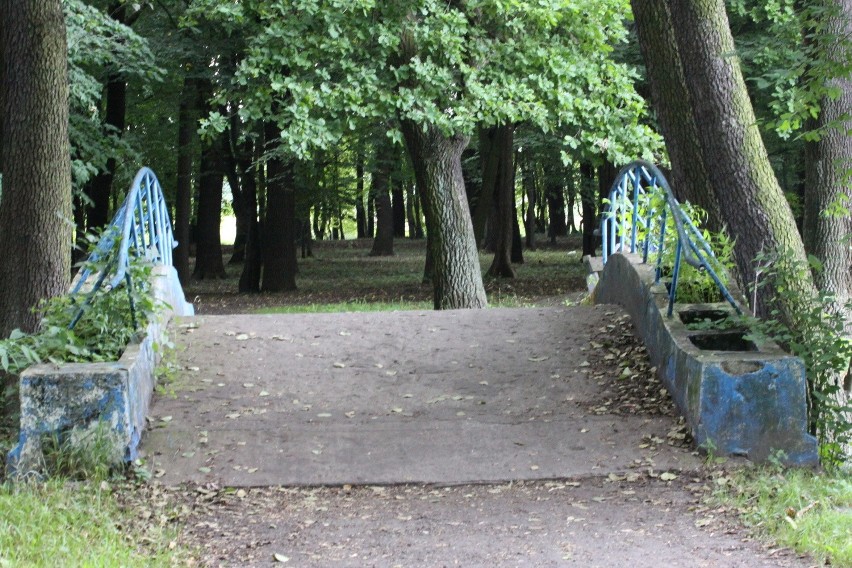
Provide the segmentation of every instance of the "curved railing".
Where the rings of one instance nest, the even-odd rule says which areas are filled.
[[[725,300],[740,314],[743,312],[718,274],[722,269],[710,246],[677,201],[663,173],[654,164],[638,159],[620,170],[613,185],[601,219],[602,258],[604,265],[613,252],[642,252],[644,264],[648,262],[649,254],[653,252],[657,254],[655,283],[659,282],[662,273],[661,264],[666,243],[666,228],[668,217],[673,218],[677,237],[669,294],[668,317],[672,316],[682,261],[708,274],[716,284]],[[664,198],[662,205],[654,204],[651,199],[651,193],[661,189]]]
[[[167,205],[160,185],[153,171],[144,166],[136,174],[124,202],[103,234],[96,248],[80,271],[71,290],[72,295],[79,293],[93,277],[95,278],[70,323],[69,329],[73,329],[80,320],[95,294],[106,284],[112,290],[125,281],[130,299],[130,307],[133,324],[138,325],[131,292],[133,284],[128,268],[132,259],[144,257],[153,264],[172,265],[172,251],[176,246]],[[95,265],[105,266],[96,272]],[[117,247],[115,239],[120,239]]]

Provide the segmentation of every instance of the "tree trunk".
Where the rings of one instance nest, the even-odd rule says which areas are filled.
[[[7,260],[0,265],[0,338],[6,338],[16,327],[28,332],[36,331],[40,315],[31,311],[41,300],[68,292],[72,233],[70,146],[68,136],[68,85],[66,33],[62,4],[59,0],[21,0],[0,2],[0,49],[4,54],[4,60],[15,63],[5,67],[1,89],[3,126],[0,142],[4,155],[2,198],[0,202],[0,247]]]
[[[384,141],[376,145],[375,168],[372,175],[372,182],[371,193],[375,201],[376,217],[376,231],[370,256],[393,256],[394,222],[394,210],[392,206],[389,188],[393,164],[390,158],[394,153],[389,147],[389,141]]]
[[[366,212],[364,204],[364,159],[363,152],[359,149],[356,159],[356,215],[357,239],[367,238],[367,225]]]
[[[296,290],[297,255],[295,242],[296,232],[295,197],[293,163],[283,161],[276,155],[267,162],[267,206],[266,217],[263,228],[263,265],[262,290],[274,292]],[[266,139],[270,145],[277,146],[280,134],[274,125],[266,124]]]
[[[825,211],[849,194],[849,173],[852,169],[852,137],[847,133],[852,126],[849,116],[852,111],[852,80],[847,76],[830,80],[830,85],[839,91],[838,98],[824,97],[816,126],[823,132],[820,140],[806,143],[806,177],[804,201],[803,239],[807,252],[822,261],[822,269],[814,272],[815,283],[821,291],[834,294],[837,307],[843,306],[850,298],[849,278],[852,261],[849,245],[845,240],[852,231],[852,225],[848,216],[826,215]],[[852,0],[832,0],[839,13],[831,17],[826,30],[828,35],[826,39],[830,44],[823,47],[826,57],[835,62],[844,63],[849,60],[849,48],[844,46],[852,32]]]
[[[785,251],[798,260],[805,261],[804,248],[791,211],[772,169],[760,133],[738,60],[734,55],[735,48],[723,0],[694,0],[690,2],[679,2],[672,0],[670,6],[678,48],[691,100],[704,162],[713,166],[707,170],[722,214],[735,241],[734,251],[738,269],[744,284],[752,284],[755,279],[755,260],[761,251]],[[801,290],[790,290],[776,305],[788,323],[794,324],[794,307],[812,286],[811,281],[801,281]],[[758,296],[758,313],[768,317],[771,310],[765,298],[776,297],[773,290],[764,288]]]
[[[640,46],[647,70],[654,107],[672,165],[670,185],[680,201],[689,201],[708,212],[707,226],[713,230],[719,230],[722,226],[720,211],[708,172],[714,166],[705,163],[699,139],[698,126],[692,112],[692,98],[686,84],[686,79],[672,24],[672,19],[667,0],[631,0]]]
[[[366,231],[365,238],[373,238],[375,234],[375,202],[372,190],[367,193],[367,209],[366,213],[367,217],[366,226]]]
[[[115,157],[109,157],[105,169],[97,174],[90,182],[88,195],[92,203],[87,207],[86,224],[88,230],[103,228],[110,222],[110,201],[112,194],[112,186],[117,164]],[[112,72],[106,86],[106,101],[105,124],[115,129],[119,138],[125,127],[127,85],[123,78]]]
[[[512,209],[512,236],[510,260],[514,264],[524,264],[523,247],[523,241],[521,235],[518,216],[517,204],[513,198]]]
[[[262,248],[260,226],[258,218],[258,207],[257,198],[258,190],[253,166],[248,170],[244,171],[242,180],[243,186],[242,192],[245,206],[250,213],[248,230],[246,238],[245,251],[243,262],[243,268],[239,280],[238,289],[239,293],[252,293],[259,292],[262,266],[261,246]]]
[[[594,233],[597,223],[597,201],[595,187],[595,178],[594,167],[588,163],[582,163],[580,166],[581,188],[580,192],[582,204],[583,246],[582,255],[585,256],[589,255],[596,256],[597,243]]]
[[[549,215],[548,232],[552,244],[555,244],[557,237],[567,235],[567,229],[565,211],[565,205],[563,175],[564,168],[562,168],[559,156],[551,156],[546,165],[546,169],[545,173],[546,181],[545,191]]]
[[[393,231],[393,236],[397,238],[404,238],[406,233],[405,189],[399,180],[395,180],[392,192]]]
[[[493,277],[515,278],[515,272],[511,263],[512,243],[513,238],[514,188],[513,133],[512,126],[501,126],[490,129],[494,132],[490,137],[492,141],[491,151],[496,154],[498,166],[493,193],[495,198],[496,212],[494,223],[489,225],[489,235],[493,230],[495,247],[493,260],[487,274]]]
[[[473,214],[473,223],[476,247],[483,246],[486,233],[486,229],[493,212],[494,204],[494,191],[497,185],[499,162],[499,156],[495,150],[496,142],[494,138],[497,132],[495,128],[480,129],[479,138],[479,149],[482,168],[482,178]]]
[[[223,191],[224,172],[220,169],[222,158],[222,142],[220,138],[201,150],[200,166],[197,219],[197,244],[195,268],[193,272],[193,278],[199,279],[222,278],[226,276],[223,260],[223,256],[220,236],[221,222],[221,210]]]
[[[527,199],[527,204],[525,214],[525,229],[526,245],[528,249],[532,251],[536,250],[536,224],[535,211],[537,199],[536,180],[534,174],[534,162],[532,157],[527,150],[521,157],[522,162],[523,184]]]
[[[487,302],[473,229],[465,192],[461,166],[461,155],[469,139],[461,136],[447,137],[434,127],[424,128],[409,121],[402,121],[402,128],[405,140],[411,156],[418,188],[423,190],[429,245],[434,260],[433,288],[434,309],[481,308],[486,306]]]
[[[175,206],[175,224],[174,229],[177,246],[174,252],[173,262],[181,282],[185,287],[189,281],[190,272],[189,267],[190,232],[192,184],[192,140],[195,132],[194,123],[195,110],[198,99],[198,88],[194,80],[186,78],[184,81],[181,93],[178,120],[177,165],[176,199]]]

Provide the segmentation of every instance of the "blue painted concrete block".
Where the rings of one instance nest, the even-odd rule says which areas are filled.
[[[682,313],[732,313],[729,304],[676,305],[673,318],[666,317],[667,297],[665,287],[654,283],[653,268],[641,262],[641,256],[629,254],[615,254],[609,257],[594,291],[595,302],[620,304],[630,313],[638,334],[645,344],[661,379],[690,428],[697,443],[721,455],[743,456],[758,463],[779,456],[786,464],[813,465],[818,463],[817,439],[807,433],[806,377],[803,363],[771,343],[754,345],[730,333],[691,330],[681,319]]]
[[[21,410],[19,444],[9,453],[8,462],[12,470],[20,476],[32,471],[40,471],[43,463],[42,440],[44,435],[56,436],[73,445],[84,446],[92,440],[92,436],[108,436],[115,463],[135,459],[155,384],[155,368],[162,352],[154,346],[161,342],[171,315],[193,315],[193,306],[186,302],[174,268],[169,266],[156,266],[152,274],[152,288],[155,296],[169,306],[148,324],[144,338],[138,343],[129,344],[118,362],[102,363],[72,363],[59,366],[47,364],[33,366],[23,372],[20,379]]]

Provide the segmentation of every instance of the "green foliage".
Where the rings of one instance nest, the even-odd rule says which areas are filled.
[[[705,256],[723,285],[728,286],[729,276],[735,268],[734,253],[734,243],[725,230],[714,232],[701,228],[707,217],[706,211],[690,203],[684,203],[679,205],[688,219],[700,232],[701,236],[713,252],[713,256]],[[709,303],[725,301],[717,284],[706,270],[697,268],[685,262],[681,262],[677,290],[677,301],[681,303]],[[661,230],[661,212],[668,207],[664,190],[659,186],[646,192],[639,202],[638,213],[640,218],[649,218],[650,222],[647,227],[640,224],[637,228],[637,243],[644,242],[648,237],[653,247],[659,247],[659,237]],[[671,276],[674,270],[677,242],[679,237],[674,217],[669,209],[666,219],[664,242],[662,248],[655,254],[649,254],[649,262],[656,262],[663,276]],[[632,220],[632,210],[620,210],[619,234],[628,239]]]
[[[135,80],[155,83],[163,77],[146,40],[131,29],[82,0],[64,0],[68,45],[70,100],[69,134],[72,148],[72,170],[75,188],[79,188],[105,167],[108,159],[134,159],[135,150],[114,130],[105,129],[101,122],[101,99],[105,84],[111,75],[128,81]]]
[[[734,16],[751,22],[737,34],[737,49],[747,67],[747,72],[756,88],[768,95],[771,117],[766,126],[786,138],[806,127],[809,120],[819,117],[822,100],[826,98],[836,99],[841,93],[835,79],[849,77],[852,72],[852,59],[848,55],[852,46],[849,38],[832,31],[831,23],[839,17],[837,3],[823,0],[803,3],[796,0],[728,0],[728,6]],[[804,133],[805,139],[816,140],[822,136],[823,132],[811,130]],[[847,128],[838,122],[826,128]]]
[[[849,458],[844,449],[852,442],[852,407],[844,395],[842,378],[848,373],[852,354],[852,342],[846,332],[846,314],[852,310],[852,303],[839,307],[831,294],[813,292],[812,296],[798,298],[793,316],[794,323],[791,327],[783,324],[777,310],[773,310],[771,319],[752,321],[752,334],[757,337],[767,337],[786,347],[793,354],[801,358],[805,364],[808,383],[808,409],[809,429],[819,440],[823,463],[828,466],[837,465]],[[800,289],[795,283],[802,280],[813,267],[807,263],[799,261],[790,253],[782,252],[762,255],[757,261],[761,267],[759,287],[771,283],[779,298]],[[775,298],[769,298],[770,306]]]
[[[17,374],[28,366],[36,363],[49,361],[53,363],[113,361],[118,359],[125,348],[147,324],[147,318],[160,307],[152,294],[150,280],[151,266],[139,259],[132,261],[128,269],[133,286],[128,290],[125,280],[117,290],[109,290],[105,285],[89,298],[85,291],[53,298],[44,302],[36,310],[43,315],[39,331],[31,335],[15,330],[8,339],[0,340],[0,371],[11,374]],[[102,270],[107,270],[112,262],[113,255],[109,255],[98,262],[84,264],[96,274]],[[72,319],[82,307],[84,313],[73,330],[69,329]],[[131,313],[131,298],[138,321],[134,325]],[[97,241],[93,238],[92,251]]]
[[[228,33],[245,37],[246,51],[229,90],[241,98],[240,114],[247,121],[276,118],[286,149],[300,158],[331,147],[347,132],[393,117],[440,129],[447,135],[471,135],[478,127],[527,121],[544,130],[569,132],[566,143],[621,162],[659,141],[640,121],[645,113],[644,101],[633,91],[634,70],[610,58],[614,45],[627,40],[623,21],[629,16],[629,4],[623,0],[583,1],[550,0],[546,2],[481,0],[460,3],[437,0],[395,0],[390,2],[323,0],[226,2],[222,0],[195,0],[184,21],[191,29],[213,20]],[[208,128],[224,128],[225,121],[214,113],[207,122]],[[387,135],[401,141],[401,133],[394,127]]]

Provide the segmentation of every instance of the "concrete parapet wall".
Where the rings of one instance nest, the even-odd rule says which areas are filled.
[[[175,269],[170,266],[156,266],[152,272],[152,290],[155,297],[167,306],[149,322],[141,341],[128,345],[119,361],[102,363],[73,363],[62,365],[43,364],[30,367],[20,375],[21,412],[19,442],[9,455],[9,465],[20,475],[40,470],[43,463],[42,440],[43,435],[60,435],[63,441],[83,445],[90,442],[93,436],[107,436],[116,462],[135,459],[155,384],[155,370],[162,353],[157,346],[163,339],[167,323],[173,315],[194,315],[193,306],[186,302]]]
[[[728,304],[676,304],[672,318],[667,318],[668,296],[664,284],[654,284],[654,267],[642,263],[639,255],[618,253],[609,257],[594,291],[594,302],[620,304],[628,311],[658,373],[688,424],[697,443],[720,455],[744,456],[759,463],[782,452],[787,464],[812,465],[818,463],[817,441],[807,431],[806,383],[804,366],[801,360],[786,353],[773,343],[753,344],[734,331],[692,330],[682,321],[686,314],[722,314],[733,311]]]

